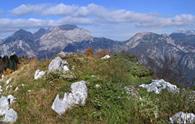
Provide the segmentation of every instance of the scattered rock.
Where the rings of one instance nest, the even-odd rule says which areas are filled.
[[[16,121],[17,119],[17,113],[11,108],[10,107],[10,103],[11,105],[14,101],[15,99],[16,98],[11,95],[6,96],[8,97],[2,96],[0,99],[0,116],[4,117],[0,120],[0,121],[8,123],[12,123]]]
[[[1,78],[4,79],[5,76],[2,74]]]
[[[148,92],[156,92],[154,93],[158,94],[164,89],[168,90],[169,92],[173,92],[174,93],[179,92],[179,87],[178,89],[176,85],[172,85],[171,83],[167,82],[162,79],[160,80],[153,80],[151,84],[143,84],[139,86],[146,89],[147,89]]]
[[[68,66],[63,66],[63,71],[65,72],[69,71],[69,70]]]
[[[2,121],[7,123],[11,122],[15,122],[17,119],[17,112],[12,109],[10,109],[6,110],[5,114],[6,112],[4,119]]]
[[[87,97],[87,90],[86,81],[78,81],[80,82],[76,82],[71,85],[71,91],[74,97],[76,105],[77,104],[79,104],[84,105]]]
[[[0,98],[0,116],[4,115],[7,109],[8,111],[9,108],[9,103],[7,97],[3,96]]]
[[[11,81],[13,79],[9,78],[6,82],[6,85],[8,85]]]
[[[169,118],[171,123],[172,124],[194,124],[195,122],[195,114],[191,113],[177,112],[179,113],[177,113],[171,117]]]
[[[86,100],[87,96],[88,92],[87,94],[87,89],[86,82],[84,81],[78,81],[80,82],[76,82],[71,85],[71,93],[65,93],[63,98],[59,98],[59,95],[57,95],[53,103],[51,108],[57,113],[60,115],[61,115],[67,111],[67,110],[71,108],[75,105],[85,105]]]
[[[110,56],[110,55],[106,55],[100,59],[102,59],[103,60],[112,58]]]
[[[35,80],[42,78],[45,74],[45,71],[40,71],[38,68],[35,72],[34,77]]]
[[[49,72],[55,72],[56,71],[65,72],[69,71],[68,65],[67,61],[63,60],[59,57],[57,57],[51,61],[48,68]]]
[[[2,73],[0,80],[1,81],[3,81],[5,77]]]
[[[57,95],[52,105],[52,109],[57,113],[60,115],[62,115],[66,111],[73,106],[74,102],[73,103],[74,100],[72,95],[70,92],[69,94],[65,93],[63,98],[62,99],[58,97],[60,96],[58,95]]]

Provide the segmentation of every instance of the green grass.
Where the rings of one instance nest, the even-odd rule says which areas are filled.
[[[119,54],[111,56],[111,59],[106,60],[102,60],[98,58],[89,58],[83,55],[76,54],[78,55],[69,56],[67,60],[72,71],[71,74],[54,73],[50,74],[43,78],[38,80],[33,80],[33,76],[36,69],[46,70],[49,63],[49,61],[38,61],[34,60],[20,67],[20,69],[9,76],[13,78],[12,84],[13,88],[3,93],[5,94],[3,95],[10,94],[14,95],[17,99],[13,106],[13,107],[18,113],[18,117],[17,124],[90,124],[124,124],[128,123],[137,124],[141,124],[145,123],[150,124],[164,124],[168,123],[168,118],[172,115],[179,111],[195,112],[195,105],[193,99],[195,97],[188,91],[183,91],[178,94],[174,94],[163,92],[158,95],[146,92],[146,90],[138,88],[138,85],[144,83],[149,83],[152,78],[152,72],[138,63],[136,58],[130,55]],[[86,80],[88,89],[88,98],[85,106],[76,106],[69,110],[62,116],[57,115],[51,108],[52,102],[57,94],[63,95],[65,92],[70,92],[70,86],[72,83],[81,80]],[[127,94],[124,87],[135,87],[138,96],[134,96]],[[19,90],[15,92],[14,89],[19,86]],[[66,78],[73,74],[73,78]],[[100,85],[97,89],[96,85]],[[189,97],[193,97],[190,100]]]

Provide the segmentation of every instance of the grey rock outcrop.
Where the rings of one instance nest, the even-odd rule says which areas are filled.
[[[51,72],[59,71],[60,72],[65,72],[69,71],[68,65],[67,61],[63,60],[59,57],[57,57],[53,59],[50,63],[48,67],[48,71]]]
[[[147,89],[148,92],[153,92],[157,94],[159,94],[162,90],[166,90],[170,92],[175,93],[179,92],[179,88],[177,88],[177,86],[165,81],[162,79],[160,80],[153,80],[152,83],[149,84],[145,84],[139,85],[139,87]]]
[[[35,72],[34,77],[35,80],[42,78],[44,76],[46,72],[44,71],[40,71],[38,68]]]
[[[171,123],[172,124],[194,124],[195,122],[195,114],[191,113],[177,112],[179,113],[177,113],[171,117],[169,118]]]
[[[88,95],[88,91],[87,89],[86,82],[84,81],[78,81],[80,82],[76,82],[71,85],[71,93],[65,93],[62,99],[61,97],[60,99],[59,95],[57,95],[51,107],[52,109],[53,110],[60,115],[61,115],[67,111],[67,110],[71,108],[75,105],[85,105],[86,100]]]
[[[11,104],[13,103],[15,99],[12,95],[8,95],[7,97],[3,96],[0,98],[0,116],[4,117],[0,120],[1,121],[7,123],[12,123],[16,121],[17,119],[17,112],[15,111],[11,108],[10,109],[10,104]]]

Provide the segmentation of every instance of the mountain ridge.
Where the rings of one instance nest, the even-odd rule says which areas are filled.
[[[43,58],[49,58],[53,56],[61,51],[70,52],[82,52],[89,48],[93,48],[95,51],[103,49],[107,49],[111,52],[117,52],[124,51],[133,54],[138,57],[140,63],[141,63],[152,69],[157,75],[159,77],[164,77],[166,76],[169,81],[173,80],[177,82],[181,82],[185,81],[189,83],[189,85],[194,85],[195,74],[195,36],[192,32],[186,31],[188,32],[174,32],[170,34],[159,34],[151,32],[141,32],[137,33],[127,40],[122,42],[102,37],[96,37],[92,36],[88,30],[79,27],[75,25],[68,25],[63,25],[46,28],[40,28],[37,32],[33,33],[26,31],[22,29],[14,33],[13,35],[6,38],[0,46],[0,51],[1,55],[10,54],[14,52],[20,56],[25,56]],[[176,80],[175,77],[180,77]]]

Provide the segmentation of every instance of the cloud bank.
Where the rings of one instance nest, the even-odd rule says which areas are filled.
[[[30,5],[23,4],[15,8],[11,11],[12,14],[19,17],[25,15],[34,14],[42,16],[58,16],[62,18],[56,21],[66,23],[68,19],[73,20],[73,23],[85,24],[90,23],[88,24],[95,23],[93,24],[104,23],[131,23],[135,24],[139,26],[172,26],[189,25],[194,23],[195,21],[195,16],[189,14],[185,14],[177,15],[174,17],[161,17],[161,16],[149,13],[140,13],[132,11],[121,9],[115,10],[111,10],[99,5],[95,4],[89,4],[85,6],[69,5],[65,5],[67,4],[59,3],[61,4],[51,5],[47,4],[33,5],[28,4]]]
[[[10,14],[10,18],[0,17],[0,27],[6,28],[8,30],[20,28],[30,28],[46,26],[52,26],[64,24],[70,23],[68,24],[87,25],[112,25],[129,24],[135,27],[135,28],[146,27],[160,28],[164,27],[185,26],[194,26],[195,22],[195,16],[190,14],[182,14],[176,15],[172,17],[163,17],[163,16],[151,13],[143,13],[121,9],[111,9],[95,4],[89,4],[85,6],[71,5],[67,5],[63,3],[58,4],[23,4],[14,8],[8,12]]]

